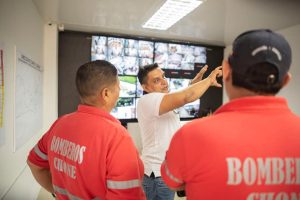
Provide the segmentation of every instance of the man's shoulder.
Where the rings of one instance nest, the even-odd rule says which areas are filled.
[[[217,124],[224,119],[221,119],[217,116],[211,115],[213,116],[204,117],[196,119],[193,120],[184,124],[181,128],[181,132],[188,132],[191,134],[199,134],[199,132],[211,130],[217,130],[219,127],[215,124]]]
[[[151,103],[155,103],[153,102],[157,99],[162,99],[165,94],[166,93],[162,93],[154,92],[153,93],[149,93],[144,95],[139,99],[138,104],[144,103],[144,102],[148,104]]]
[[[151,98],[164,96],[166,93],[154,92],[150,93],[148,93],[142,96],[141,98]]]

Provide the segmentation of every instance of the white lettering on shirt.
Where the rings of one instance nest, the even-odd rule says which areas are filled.
[[[281,158],[277,157],[259,158],[254,159],[249,157],[242,160],[238,158],[234,157],[226,158],[228,172],[227,185],[238,185],[243,183],[247,185],[264,185],[295,184],[300,185],[300,158]]]
[[[64,173],[73,179],[76,179],[76,167],[72,165],[71,165],[63,160],[60,159],[56,157],[55,156],[53,161],[54,163],[54,168],[59,171]]]
[[[283,192],[276,193],[272,192],[264,192],[258,193],[252,192],[254,193],[250,193],[247,197],[247,200],[300,200],[300,193],[293,192],[289,193]]]
[[[82,146],[73,142],[67,140],[56,136],[53,136],[51,143],[50,150],[56,154],[61,156],[60,158],[56,157],[54,157],[53,161],[53,165],[56,170],[63,173],[67,175],[73,179],[76,179],[76,165],[72,165],[72,161],[81,165],[84,159],[84,153],[86,149],[86,146]],[[67,158],[68,159],[63,159],[63,158]]]
[[[76,144],[65,139],[63,139],[59,137],[53,136],[51,143],[51,145],[50,150],[58,154],[71,160],[75,162],[78,162],[78,164],[81,164],[83,161],[84,156],[83,155],[86,149],[86,147],[85,146],[81,146],[78,144]]]

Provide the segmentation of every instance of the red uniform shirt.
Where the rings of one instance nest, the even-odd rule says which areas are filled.
[[[242,200],[275,200],[283,199],[288,200],[295,199],[300,199],[300,118],[295,115],[289,110],[286,102],[283,98],[271,97],[262,97],[250,97],[237,99],[232,101],[218,109],[213,116],[197,120],[187,124],[176,133],[172,140],[164,163],[161,168],[162,177],[170,187],[175,188],[184,185],[188,200],[215,200],[219,199]]]
[[[38,166],[50,169],[52,176],[52,181],[55,192],[59,199],[92,199],[97,198],[102,200],[105,199],[145,199],[143,191],[141,187],[141,183],[144,172],[144,168],[137,151],[130,136],[124,127],[122,127],[119,121],[109,114],[97,108],[88,106],[80,105],[77,112],[72,113],[59,118],[31,151],[28,158],[30,162]]]

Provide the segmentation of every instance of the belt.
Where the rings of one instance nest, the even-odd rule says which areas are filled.
[[[149,178],[155,179],[155,178],[160,178],[162,176],[159,176],[155,177],[155,176],[154,172],[151,172],[150,176],[149,176],[145,174],[144,175]]]

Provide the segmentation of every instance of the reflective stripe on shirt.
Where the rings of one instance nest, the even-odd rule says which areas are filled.
[[[172,175],[167,166],[166,160],[165,162],[164,160],[164,164],[165,168],[164,166],[166,174],[171,180],[172,180],[177,183],[178,183],[182,184],[183,182],[183,181],[177,178],[173,175]]]
[[[53,185],[54,191],[59,194],[62,195],[64,195],[69,196],[67,197],[71,200],[81,200],[81,198],[71,194],[68,190],[61,188],[55,185]],[[96,197],[91,200],[100,200],[100,198],[98,197]]]
[[[107,180],[107,187],[110,189],[129,189],[133,188],[140,187],[141,183],[140,185],[140,180],[138,179],[133,179],[135,180],[123,181],[119,181]]]
[[[48,156],[42,152],[40,150],[37,144],[36,144],[34,148],[34,152],[41,158],[44,160],[48,160]]]

